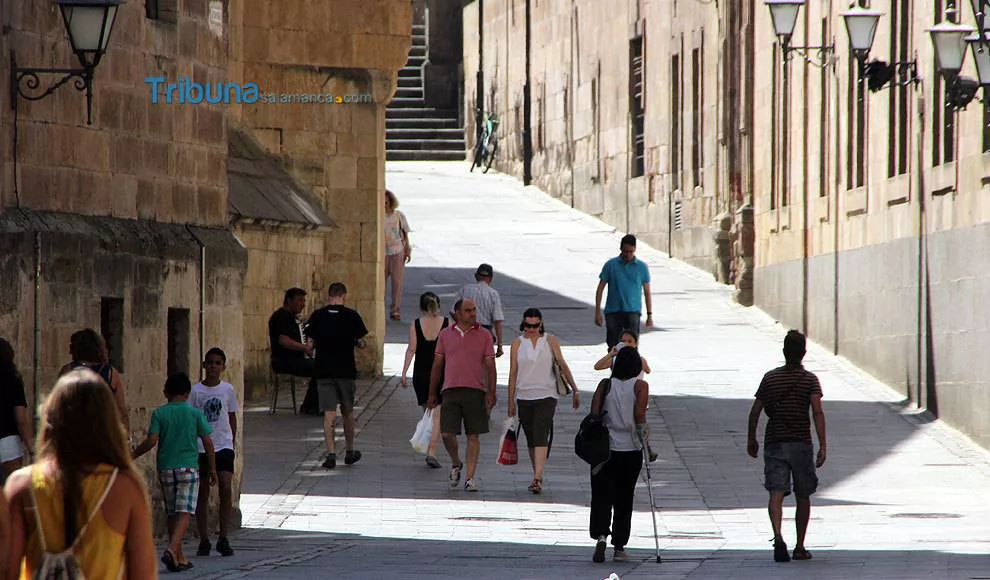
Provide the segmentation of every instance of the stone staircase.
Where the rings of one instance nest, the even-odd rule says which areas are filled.
[[[457,110],[446,110],[429,107],[425,101],[424,66],[427,54],[426,23],[414,22],[412,32],[412,44],[406,65],[399,72],[396,92],[386,111],[386,160],[465,160],[464,130],[459,121]]]

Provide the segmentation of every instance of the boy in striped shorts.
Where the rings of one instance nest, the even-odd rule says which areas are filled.
[[[209,466],[209,485],[214,485],[217,480],[214,446],[210,437],[211,430],[203,413],[187,404],[192,387],[190,380],[186,374],[178,373],[169,377],[163,391],[169,403],[153,411],[147,438],[132,452],[135,459],[148,452],[157,445],[157,469],[168,520],[169,544],[161,559],[170,572],[184,571],[193,567],[182,551],[182,542],[191,518],[196,511],[199,488],[199,457],[197,440],[201,440],[205,449]]]

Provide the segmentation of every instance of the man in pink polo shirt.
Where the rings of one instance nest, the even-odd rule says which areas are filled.
[[[427,405],[429,409],[435,408],[440,398],[440,380],[443,376],[441,416],[441,428],[442,438],[453,465],[449,478],[450,487],[456,488],[460,482],[463,464],[460,460],[457,437],[461,432],[462,422],[467,436],[467,471],[464,489],[472,492],[480,490],[474,477],[480,452],[480,434],[489,432],[489,415],[496,402],[496,372],[492,334],[477,323],[477,307],[469,298],[457,301],[454,308],[458,323],[442,331],[438,338],[430,381],[430,395]]]

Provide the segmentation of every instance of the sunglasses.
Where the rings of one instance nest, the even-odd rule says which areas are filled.
[[[537,329],[541,327],[542,323],[524,323],[523,326],[528,329]]]

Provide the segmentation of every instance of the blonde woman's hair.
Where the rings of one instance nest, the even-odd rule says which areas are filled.
[[[43,406],[41,424],[38,436],[39,461],[47,460],[56,462],[65,497],[66,515],[75,514],[76,528],[86,521],[88,514],[83,512],[82,487],[83,469],[99,464],[107,464],[134,475],[139,483],[143,479],[138,476],[132,460],[118,407],[111,391],[101,377],[88,369],[72,370],[59,378]]]

